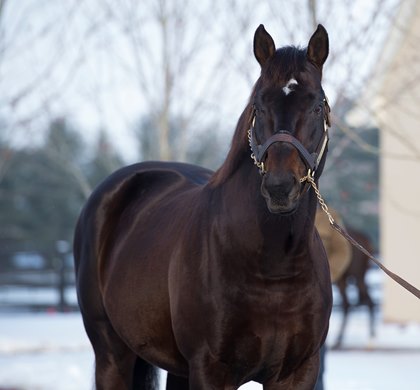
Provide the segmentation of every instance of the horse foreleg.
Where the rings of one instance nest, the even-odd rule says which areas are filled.
[[[181,377],[168,373],[167,377],[166,386],[166,390],[189,390],[189,382],[188,378],[182,377]]]
[[[369,313],[370,331],[370,336],[371,338],[375,337],[375,312],[374,303],[370,300],[370,301],[368,304]],[[368,298],[370,299],[370,297]]]
[[[231,380],[231,377],[229,376],[230,370],[227,365],[216,360],[209,354],[189,362],[189,389],[194,390],[235,390],[239,388],[239,385],[234,385]]]
[[[350,307],[349,301],[347,295],[347,289],[346,291],[347,286],[345,280],[341,280],[336,283],[336,284],[339,290],[339,291],[341,298],[342,315],[342,319],[339,331],[336,342],[333,346],[334,350],[336,348],[340,348],[341,345],[344,337],[344,333],[347,325],[348,315],[348,314]]]
[[[374,303],[370,296],[368,287],[364,279],[363,279],[357,282],[359,293],[359,300],[360,304],[364,304],[368,306],[369,316],[369,325],[370,337],[374,338],[375,334],[375,322]]]
[[[137,357],[123,342],[115,332],[107,320],[86,324],[85,320],[85,327],[94,349],[95,355],[95,374],[96,390],[131,390],[134,388],[140,390],[150,390],[155,389],[154,367]]]
[[[319,370],[320,359],[319,352],[307,360],[297,369],[290,375],[286,378],[279,381],[278,378],[274,377],[269,381],[263,384],[263,390],[313,390],[316,384]]]
[[[375,335],[375,305],[371,298],[369,293],[367,289],[366,290],[366,303],[368,307],[369,313],[369,320],[370,336],[372,339]]]

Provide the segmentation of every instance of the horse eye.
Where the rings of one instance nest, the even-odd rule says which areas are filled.
[[[320,115],[321,114],[323,110],[323,106],[322,105],[319,105],[314,109],[314,113],[318,115]]]

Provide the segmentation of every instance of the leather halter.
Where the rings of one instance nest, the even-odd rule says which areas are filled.
[[[303,144],[288,131],[284,130],[280,130],[267,139],[262,145],[258,143],[255,137],[254,130],[256,115],[256,110],[253,106],[251,125],[248,131],[248,136],[250,147],[252,152],[251,156],[257,166],[262,174],[266,173],[264,162],[269,147],[273,144],[279,142],[285,142],[290,144],[297,149],[303,162],[304,162],[308,170],[308,174],[314,175],[323,156],[329,139],[328,134],[328,128],[330,125],[330,108],[326,96],[323,100],[325,109],[324,122],[324,130],[323,135],[318,144],[315,152],[311,153],[305,148]]]

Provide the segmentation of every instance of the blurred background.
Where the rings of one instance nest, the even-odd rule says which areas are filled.
[[[72,236],[78,213],[94,187],[111,172],[124,165],[150,159],[187,161],[215,169],[222,163],[230,145],[233,131],[260,71],[252,51],[253,33],[262,22],[279,47],[291,44],[305,46],[318,23],[324,24],[330,36],[330,55],[324,67],[324,87],[334,113],[328,159],[319,187],[328,204],[342,216],[345,225],[366,242],[386,265],[416,286],[420,286],[418,239],[420,232],[420,136],[420,2],[413,0],[295,0],[202,0],[0,0],[0,389],[92,389],[93,357],[78,314],[73,275]],[[335,389],[420,389],[420,380],[414,375],[420,364],[420,309],[419,302],[361,258],[357,267],[343,276],[340,289],[334,285],[334,306],[328,342],[326,388]],[[344,308],[349,310],[347,326],[340,337]],[[374,316],[370,328],[369,307]]]

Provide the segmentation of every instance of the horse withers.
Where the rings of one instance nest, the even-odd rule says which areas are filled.
[[[145,162],[123,168],[110,176],[95,190],[82,211],[76,229],[74,246],[79,304],[87,334],[95,352],[97,389],[153,389],[155,366],[168,370],[167,389],[234,389],[251,380],[262,383],[265,390],[284,389],[313,389],[318,374],[319,352],[327,333],[332,299],[328,265],[324,249],[314,226],[317,198],[305,179],[310,174],[317,183],[325,162],[328,137],[327,129],[329,108],[321,85],[322,69],[328,54],[328,34],[320,24],[310,39],[307,49],[284,47],[276,50],[273,40],[262,25],[255,31],[254,54],[261,67],[261,74],[254,87],[248,104],[239,119],[227,159],[216,172],[188,164],[163,162]]]

